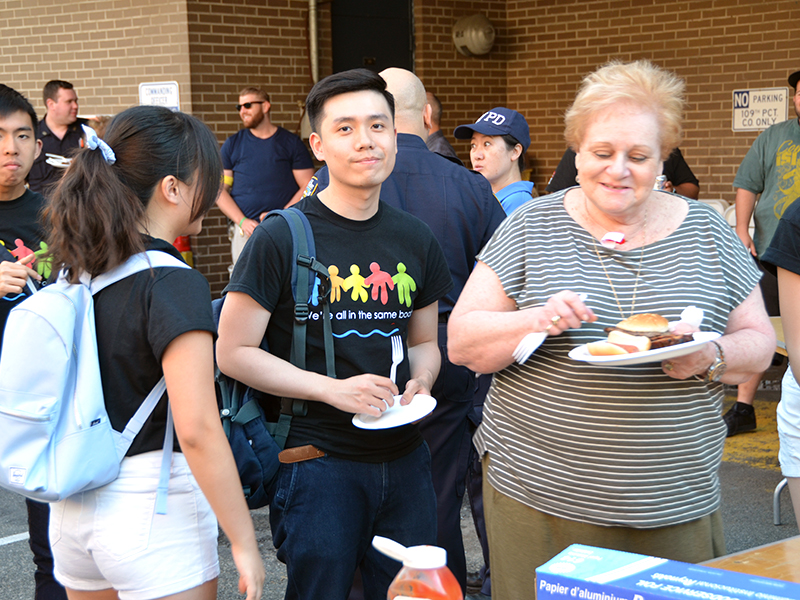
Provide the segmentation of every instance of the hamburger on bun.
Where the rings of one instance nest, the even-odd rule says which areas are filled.
[[[650,349],[656,349],[694,340],[692,334],[677,334],[669,332],[669,322],[663,316],[653,313],[641,313],[632,316],[618,323],[616,327],[606,328],[606,332],[612,332],[616,330],[635,336],[647,336],[650,340]]]
[[[595,356],[605,356],[635,353],[669,346],[693,340],[692,334],[674,334],[669,331],[669,322],[663,316],[653,313],[641,313],[632,316],[618,323],[616,327],[609,327],[604,330],[608,333],[608,339],[590,343],[586,345],[589,354]]]
[[[638,335],[642,335],[668,332],[669,326],[667,319],[655,313],[640,313],[623,320],[617,324],[616,328],[626,332],[635,333]]]

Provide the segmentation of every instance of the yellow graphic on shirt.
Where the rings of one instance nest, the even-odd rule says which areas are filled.
[[[406,272],[406,266],[401,261],[397,266],[397,273],[393,276],[382,270],[377,262],[373,261],[369,266],[371,273],[366,279],[360,273],[360,267],[354,263],[350,267],[350,276],[343,278],[339,275],[341,269],[336,265],[329,265],[328,269],[331,288],[330,299],[332,303],[340,301],[342,296],[342,291],[351,291],[351,300],[366,303],[370,295],[373,301],[379,301],[384,305],[388,304],[390,291],[397,289],[399,303],[412,307],[411,293],[417,291],[417,284],[413,277]],[[371,294],[366,291],[371,287]]]
[[[351,275],[344,280],[342,288],[345,292],[352,289],[351,298],[354,302],[359,299],[363,302],[367,302],[368,295],[364,286],[365,278],[360,275],[360,268],[355,264],[350,267]]]
[[[787,208],[794,200],[800,196],[800,145],[794,143],[790,140],[786,140],[781,144],[776,154],[776,166],[778,181],[778,189],[773,196],[774,200],[773,210],[776,217],[780,219]]]
[[[338,302],[341,298],[341,293],[345,279],[339,276],[339,268],[335,265],[331,265],[328,269],[331,288],[330,295],[330,302]]]

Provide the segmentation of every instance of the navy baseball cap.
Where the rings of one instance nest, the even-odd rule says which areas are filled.
[[[474,132],[489,136],[510,135],[516,139],[523,147],[524,153],[530,145],[530,133],[528,124],[523,115],[511,109],[503,107],[497,107],[485,113],[473,124],[458,126],[454,131],[454,138],[459,139],[471,139]]]
[[[800,81],[800,71],[797,71],[793,73],[788,77],[788,82],[792,88],[797,88],[798,81]]]

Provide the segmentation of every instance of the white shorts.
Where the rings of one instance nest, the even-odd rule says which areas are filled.
[[[54,572],[56,579],[65,587],[80,591],[94,591],[114,588],[122,600],[149,600],[191,589],[219,576],[219,565],[217,551],[218,528],[214,514],[191,473],[183,455],[177,452],[173,456],[166,515],[155,515],[156,490],[160,471],[162,450],[123,459],[119,478],[103,487],[76,495],[51,506],[49,534],[55,563]]]
[[[780,445],[779,460],[783,477],[800,477],[800,387],[794,378],[790,366],[786,371],[782,381],[782,389],[781,400],[777,409],[777,420]]]

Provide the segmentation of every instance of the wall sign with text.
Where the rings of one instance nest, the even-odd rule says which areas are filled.
[[[174,80],[169,82],[143,83],[139,83],[139,105],[160,105],[176,112],[180,110],[179,86]]]
[[[788,109],[790,93],[789,88],[766,88],[768,89],[733,90],[733,110],[732,131],[756,131],[763,130],[779,122],[785,121],[788,117]]]

